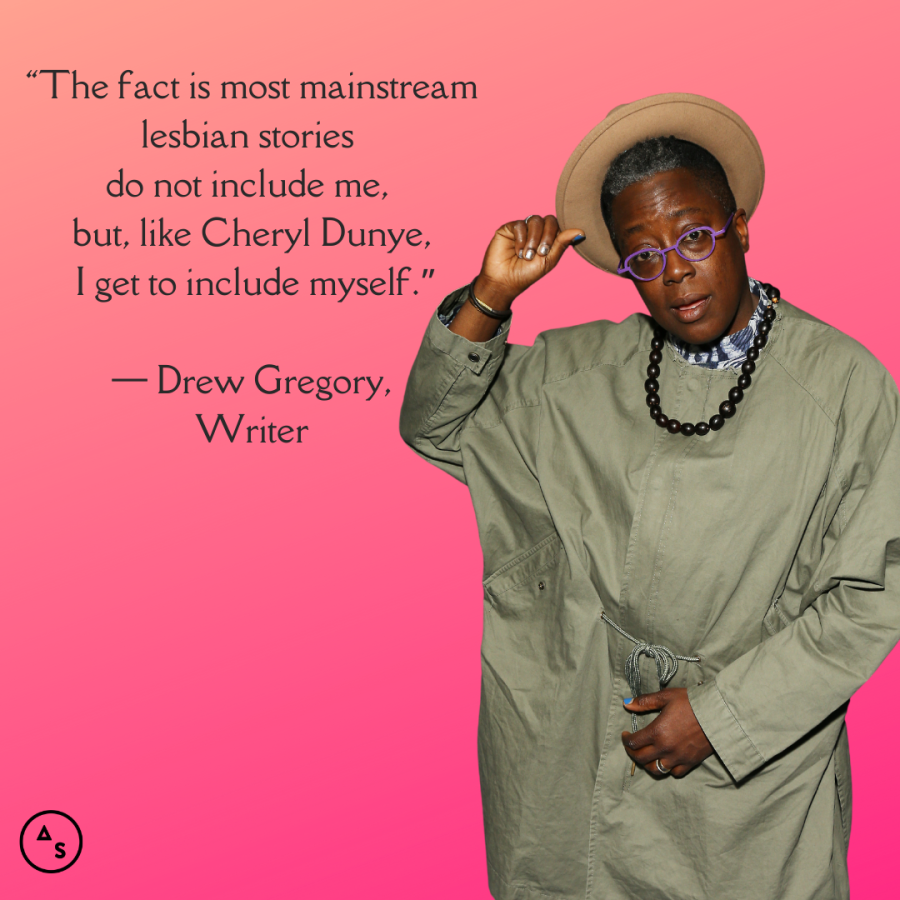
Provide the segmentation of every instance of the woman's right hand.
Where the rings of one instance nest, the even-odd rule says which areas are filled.
[[[474,295],[493,309],[506,310],[517,296],[556,266],[566,248],[579,238],[584,238],[582,229],[573,228],[560,232],[556,216],[531,215],[527,221],[519,220],[506,223],[497,230],[486,251],[481,271],[473,286]]]

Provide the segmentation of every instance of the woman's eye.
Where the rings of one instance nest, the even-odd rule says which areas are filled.
[[[653,257],[657,251],[651,250],[647,250],[641,252],[635,257],[636,261],[642,262],[646,262],[650,261]]]
[[[691,242],[696,242],[702,239],[705,233],[704,231],[699,230],[695,230],[685,234],[682,239],[683,240]]]

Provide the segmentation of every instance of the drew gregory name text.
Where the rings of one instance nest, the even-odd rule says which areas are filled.
[[[302,401],[306,398],[324,401],[349,398],[368,403],[378,396],[387,397],[391,390],[383,386],[384,376],[354,375],[284,375],[279,365],[268,363],[257,368],[252,377],[252,386],[246,376],[192,375],[183,374],[176,366],[165,364],[158,365],[158,393],[165,395],[238,395],[243,388],[266,395],[289,395]],[[233,444],[237,441],[251,443],[302,443],[303,433],[309,431],[308,425],[280,425],[266,420],[263,415],[257,424],[245,424],[245,413],[228,414],[195,413],[205,439],[210,443],[216,438]]]

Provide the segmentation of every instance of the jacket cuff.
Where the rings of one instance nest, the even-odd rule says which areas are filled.
[[[449,356],[453,361],[479,375],[488,367],[491,376],[503,358],[505,346],[513,316],[503,321],[497,334],[486,342],[473,342],[451,331],[440,320],[438,313],[446,315],[465,299],[468,285],[450,294],[441,304],[429,323],[426,333],[426,339],[436,350]]]
[[[739,782],[767,761],[743,730],[720,692],[717,683],[713,681],[688,687],[688,698],[696,718],[710,743],[735,782]]]

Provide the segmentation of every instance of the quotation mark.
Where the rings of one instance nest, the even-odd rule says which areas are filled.
[[[29,70],[26,77],[35,78],[37,77],[40,72],[40,70]]]
[[[423,269],[422,279],[428,278],[429,280],[434,274],[434,269]],[[418,291],[413,291],[414,295],[418,295]]]

